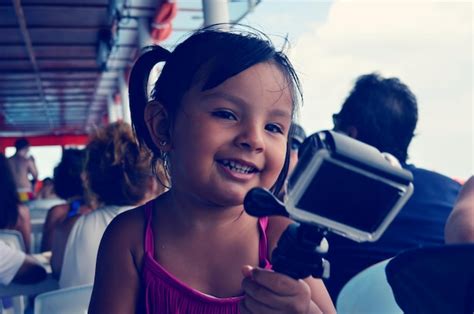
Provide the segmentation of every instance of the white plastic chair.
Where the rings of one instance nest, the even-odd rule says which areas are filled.
[[[62,199],[41,199],[37,200],[33,200],[26,203],[27,206],[29,207],[30,211],[47,211],[52,207],[57,205],[66,203],[66,201]]]
[[[40,294],[35,299],[34,314],[61,314],[65,313],[72,314],[86,314],[91,296],[93,285],[82,285],[84,286],[79,286],[62,289],[57,290]]]
[[[12,282],[8,285],[0,285],[0,298],[11,298],[12,305],[13,306],[7,309],[3,309],[3,313],[8,313],[23,314],[28,304],[28,300],[26,297],[53,290],[58,289],[58,281],[52,277],[50,273],[47,278],[41,282],[30,284],[21,284]],[[0,229],[0,240],[1,240],[11,247],[24,251],[24,242],[21,233],[15,230],[10,230]],[[0,313],[2,313],[1,306],[0,308]]]
[[[30,210],[30,215],[32,230],[32,238],[30,251],[33,253],[39,253],[40,251],[43,227],[47,215],[50,209],[54,206],[67,203],[66,201],[61,199],[42,199],[38,200],[33,200],[26,203]]]
[[[0,229],[0,239],[4,242],[9,246],[23,252],[25,251],[25,247],[24,242],[22,235],[19,231],[15,230],[4,229]],[[14,313],[23,313],[26,307],[25,303],[25,299],[19,296],[11,299],[12,303],[12,308]],[[3,290],[11,289],[10,286],[12,285],[6,286],[0,285],[0,303],[4,303],[1,301],[1,297],[5,297],[6,295]],[[7,312],[3,308],[3,304],[2,304],[0,313]]]
[[[0,229],[0,240],[4,241],[7,245],[11,247],[19,250],[24,252],[25,248],[23,239],[22,235],[19,231],[15,230],[5,229]]]
[[[392,290],[386,279],[385,268],[390,259],[387,259],[369,267],[352,278],[342,289],[337,299],[336,307],[339,314],[402,314],[403,312],[397,304],[394,298]]]

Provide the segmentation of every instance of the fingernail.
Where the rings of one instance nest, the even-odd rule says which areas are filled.
[[[252,275],[253,267],[249,265],[246,265],[242,267],[242,274],[245,276],[243,277],[249,278],[247,277],[252,277]]]

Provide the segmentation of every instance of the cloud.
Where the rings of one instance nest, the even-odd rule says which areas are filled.
[[[463,178],[473,173],[473,119],[472,98],[473,82],[472,41],[473,4],[469,2],[388,2],[340,1],[333,4],[326,21],[322,26],[315,24],[311,29],[299,36],[291,52],[291,58],[301,74],[305,98],[301,121],[309,132],[332,127],[330,115],[338,111],[341,104],[349,92],[357,76],[378,70],[383,76],[397,76],[411,88],[418,98],[420,116],[417,133],[410,150],[411,160],[423,166]]]

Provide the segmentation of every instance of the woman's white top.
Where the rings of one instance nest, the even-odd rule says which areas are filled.
[[[8,246],[4,241],[0,240],[0,284],[7,285],[11,282],[17,273],[24,261],[26,256],[25,253],[15,248]]]
[[[65,288],[80,285],[92,284],[94,280],[97,254],[100,242],[107,226],[117,215],[130,209],[136,206],[115,206],[111,205],[100,208],[80,217],[74,225],[69,235],[66,246],[59,283],[61,288]]]

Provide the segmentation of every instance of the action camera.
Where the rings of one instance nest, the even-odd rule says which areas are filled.
[[[285,201],[285,207],[291,218],[299,222],[315,224],[324,228],[329,232],[333,232],[358,242],[375,241],[379,238],[409,198],[413,191],[413,178],[410,172],[388,162],[378,149],[343,134],[332,131],[320,131],[307,138],[300,149],[299,161],[289,179]]]

